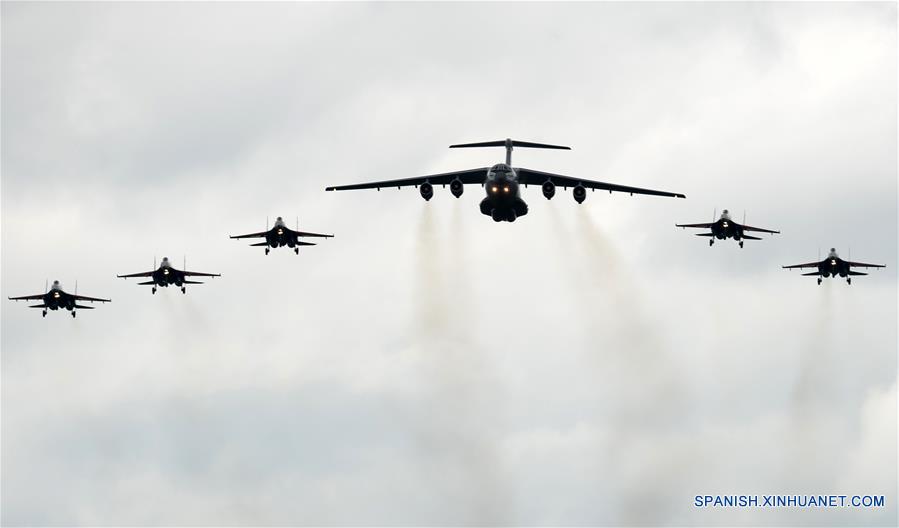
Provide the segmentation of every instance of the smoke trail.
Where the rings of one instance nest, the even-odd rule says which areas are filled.
[[[505,523],[507,517],[498,452],[489,432],[496,429],[495,421],[490,414],[491,401],[488,389],[491,385],[489,364],[470,336],[470,323],[465,316],[473,303],[469,296],[467,261],[458,206],[453,213],[453,232],[449,234],[450,251],[444,252],[432,208],[426,206],[422,214],[418,237],[418,265],[415,270],[416,286],[414,304],[417,308],[415,341],[422,358],[422,374],[426,388],[421,398],[424,418],[418,421],[418,441],[428,461],[428,481],[438,485],[434,492],[447,496],[444,502],[461,506],[448,518],[441,519],[445,523],[497,525]]]
[[[835,463],[832,456],[835,451],[832,445],[839,437],[850,417],[832,396],[841,394],[839,385],[841,380],[838,356],[835,352],[833,327],[835,323],[832,284],[824,284],[820,291],[822,295],[814,324],[809,326],[808,333],[799,351],[798,373],[793,389],[790,413],[790,426],[793,432],[789,436],[792,442],[782,480],[798,486],[814,482],[818,485],[824,485],[828,476],[833,474],[828,465],[819,464],[820,460],[829,459],[829,463]],[[813,468],[817,468],[815,477],[809,474]]]
[[[551,207],[552,225],[560,245],[560,253],[568,269],[570,297],[576,303],[579,326],[584,332],[587,365],[592,366],[598,379],[596,396],[600,401],[599,408],[605,407],[605,417],[598,420],[607,440],[597,448],[595,464],[605,473],[619,475],[620,483],[640,490],[634,494],[613,490],[621,494],[609,503],[618,505],[611,518],[613,523],[645,525],[662,523],[667,517],[669,508],[677,508],[671,503],[669,485],[680,473],[677,463],[662,468],[648,464],[634,464],[633,447],[648,437],[661,435],[682,423],[687,410],[686,398],[676,362],[669,354],[636,280],[629,274],[626,264],[603,231],[597,226],[585,207],[575,212],[575,236],[566,228],[556,209]]]

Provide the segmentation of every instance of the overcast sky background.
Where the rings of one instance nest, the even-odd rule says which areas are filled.
[[[896,3],[370,4],[21,4],[2,2],[2,296],[38,294],[47,279],[114,302],[72,318],[4,300],[2,307],[2,523],[6,525],[534,524],[547,525],[895,525],[897,521],[897,18]],[[449,151],[449,143],[507,138],[571,145],[571,152],[516,149],[513,165],[687,194],[687,200],[594,193],[579,207],[566,191],[547,202],[536,188],[523,190],[531,212],[513,224],[497,224],[477,211],[482,189],[470,186],[458,201],[442,188],[428,204],[413,189],[325,193],[324,186],[488,166],[503,159],[501,149]],[[885,494],[887,507],[879,510],[697,510],[694,494]],[[287,250],[263,251],[226,236],[257,231],[276,215],[337,237],[295,255]],[[740,249],[733,240],[713,246],[673,223],[710,221],[714,209],[727,208],[750,224],[783,231]],[[853,282],[829,280],[822,285],[779,266],[816,260],[828,248],[889,267]],[[142,271],[164,255],[179,264],[186,253],[188,269],[224,274],[208,284],[151,292],[114,275]]]

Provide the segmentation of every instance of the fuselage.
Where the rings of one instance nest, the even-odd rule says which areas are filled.
[[[182,286],[184,280],[184,276],[182,272],[172,267],[171,266],[168,258],[164,257],[159,267],[153,273],[152,278],[156,285],[166,287],[171,284],[175,284],[177,286]]]
[[[73,297],[62,290],[59,281],[54,281],[50,289],[43,297],[43,301],[47,309],[53,310],[64,309],[71,311],[75,308],[75,300]]]
[[[490,216],[496,221],[513,221],[520,216],[526,215],[528,211],[527,205],[520,196],[520,186],[517,173],[511,166],[501,163],[493,166],[488,171],[484,186],[486,195],[480,204],[480,209],[483,214]]]
[[[278,217],[275,222],[274,226],[270,229],[266,235],[266,241],[269,246],[273,248],[280,247],[285,245],[292,248],[296,246],[297,239],[295,235],[289,230],[281,217]]]
[[[832,248],[828,255],[829,256],[818,264],[818,272],[823,277],[846,277],[849,275],[850,267],[846,262],[839,257],[836,251]]]
[[[741,240],[743,236],[743,231],[742,226],[733,222],[727,210],[724,210],[720,218],[711,226],[711,230],[715,238],[721,240],[729,238],[732,238],[736,240]]]

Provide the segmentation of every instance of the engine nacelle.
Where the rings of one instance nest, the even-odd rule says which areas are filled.
[[[433,187],[430,183],[426,182],[421,184],[419,188],[422,198],[427,201],[433,197]]]
[[[545,198],[549,200],[555,195],[555,184],[550,181],[547,181],[542,184],[542,192]]]
[[[579,184],[573,188],[573,197],[578,204],[583,203],[586,198],[586,190],[584,186]]]
[[[450,183],[450,188],[452,195],[456,198],[460,198],[464,191],[464,186],[462,182],[457,178]]]

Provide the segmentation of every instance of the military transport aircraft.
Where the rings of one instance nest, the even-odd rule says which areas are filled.
[[[288,228],[281,217],[277,217],[274,226],[270,229],[266,228],[266,231],[243,235],[234,236],[230,236],[231,239],[256,238],[264,237],[267,241],[251,244],[251,246],[265,246],[265,254],[268,255],[271,248],[287,246],[294,249],[295,253],[299,254],[299,246],[312,246],[316,244],[298,240],[301,237],[311,237],[332,238],[333,235],[304,232],[299,231],[297,220],[297,230],[292,230]]]
[[[164,257],[159,267],[151,271],[116,276],[120,278],[147,277],[152,277],[152,280],[138,283],[140,285],[153,285],[152,293],[155,294],[158,286],[167,287],[172,283],[181,288],[182,293],[186,293],[186,284],[202,284],[202,282],[187,280],[187,277],[197,276],[202,277],[217,277],[222,275],[217,274],[179,270],[172,267],[167,257]],[[154,269],[155,267],[155,258],[154,260]]]
[[[511,167],[511,156],[513,147],[556,149],[570,150],[570,147],[528,142],[508,139],[497,141],[451,145],[450,148],[491,147],[506,147],[505,163],[499,163],[492,166],[447,173],[358,184],[326,187],[327,191],[341,190],[378,189],[385,187],[415,186],[426,201],[432,198],[435,185],[449,186],[452,194],[457,198],[462,196],[465,184],[476,184],[485,187],[486,197],[479,203],[482,214],[490,216],[497,222],[503,221],[514,222],[516,218],[527,214],[528,208],[520,194],[520,185],[539,185],[548,200],[555,196],[556,186],[571,187],[575,202],[582,203],[586,198],[586,189],[672,197],[686,198],[683,194],[632,187],[566,176],[520,167]]]
[[[732,238],[738,241],[741,249],[744,245],[743,239],[756,240],[761,240],[761,238],[745,234],[746,231],[762,232],[774,234],[778,234],[781,232],[772,230],[754,227],[745,225],[745,213],[743,224],[736,223],[731,218],[726,208],[718,220],[714,220],[716,214],[713,212],[713,222],[709,223],[687,224],[675,224],[676,227],[687,228],[694,228],[711,229],[711,233],[697,233],[696,236],[710,237],[708,242],[711,247],[714,243],[715,239],[723,240],[728,238]]]
[[[884,268],[884,265],[855,262],[841,259],[836,252],[835,248],[831,248],[827,258],[819,262],[813,262],[802,264],[783,266],[784,270],[785,269],[817,268],[817,271],[801,274],[805,276],[817,276],[817,282],[819,286],[822,282],[823,278],[840,276],[846,278],[848,284],[851,284],[851,276],[867,275],[867,273],[853,271],[850,269],[854,267],[867,268]]]
[[[78,301],[99,302],[111,302],[111,299],[104,299],[77,295],[77,281],[76,283],[75,294],[70,294],[62,290],[59,281],[55,280],[47,292],[48,293],[17,297],[10,297],[8,299],[18,301],[39,300],[43,303],[29,306],[31,308],[42,308],[42,316],[46,317],[48,308],[55,311],[62,308],[70,311],[73,318],[76,317],[76,309],[94,309],[94,307],[77,304]]]

